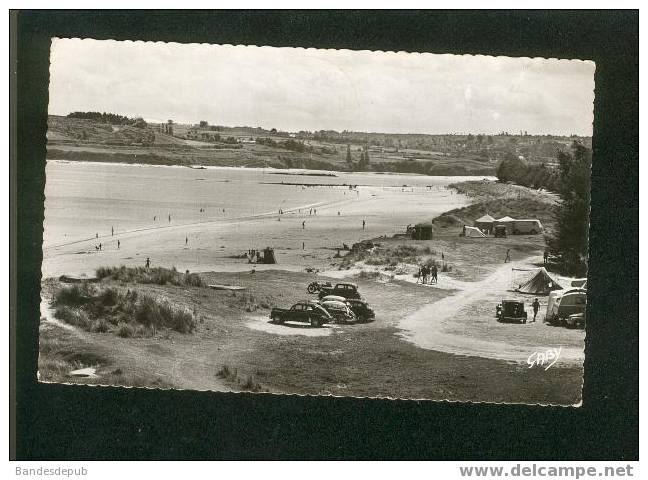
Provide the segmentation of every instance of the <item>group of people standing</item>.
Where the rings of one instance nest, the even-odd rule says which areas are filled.
[[[434,284],[438,283],[438,268],[435,263],[431,265],[423,264],[419,269],[419,274],[418,278],[420,279],[422,284],[434,283]]]

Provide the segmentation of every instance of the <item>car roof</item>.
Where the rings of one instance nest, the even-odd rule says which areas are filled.
[[[343,285],[352,286],[356,288],[357,288],[357,284],[348,282],[340,282],[336,284],[339,285]]]

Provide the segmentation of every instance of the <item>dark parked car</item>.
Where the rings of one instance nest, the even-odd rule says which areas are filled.
[[[373,309],[369,306],[367,302],[362,300],[356,299],[348,299],[347,303],[356,316],[359,321],[363,322],[367,322],[375,318],[375,313]]]
[[[496,315],[499,322],[510,322],[514,321],[523,323],[527,323],[527,313],[525,310],[523,302],[511,300],[503,300],[501,304],[496,306]]]
[[[357,285],[352,283],[339,283],[332,287],[322,287],[319,293],[319,300],[328,295],[334,295],[342,297],[346,299],[360,299],[361,297],[358,291]]]
[[[309,301],[295,303],[290,309],[275,308],[271,309],[270,318],[275,323],[281,324],[287,321],[309,322],[313,327],[321,327],[323,324],[332,322],[333,318],[328,312],[317,303]]]

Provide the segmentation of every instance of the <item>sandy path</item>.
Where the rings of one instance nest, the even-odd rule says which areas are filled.
[[[558,364],[582,364],[584,357],[584,349],[570,345],[561,345],[559,340],[554,344],[540,345],[536,343],[539,336],[531,335],[528,340],[516,338],[516,344],[500,341],[487,340],[473,336],[454,333],[459,312],[479,303],[493,304],[495,300],[501,299],[503,293],[509,289],[511,268],[529,268],[528,260],[504,264],[483,280],[476,282],[453,281],[453,287],[460,290],[455,294],[425,306],[402,320],[398,326],[402,331],[397,335],[421,348],[462,355],[497,359],[525,364],[530,354],[536,351],[545,351],[550,348],[562,347],[561,355]],[[533,323],[528,323],[522,328],[533,329],[549,328],[540,321]]]

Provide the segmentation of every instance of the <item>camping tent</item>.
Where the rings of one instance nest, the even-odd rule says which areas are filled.
[[[492,232],[495,219],[491,216],[487,214],[479,218],[474,221],[474,226],[480,229],[480,230],[484,230],[488,232]]]
[[[531,273],[531,275],[521,284],[519,286],[517,290],[522,293],[526,293],[543,295],[547,295],[552,291],[564,288],[554,280],[547,272],[544,268],[540,268]]]
[[[481,237],[485,237],[485,234],[481,232],[478,228],[474,227],[466,226],[464,228],[464,232],[466,237],[477,237],[475,238]]]

